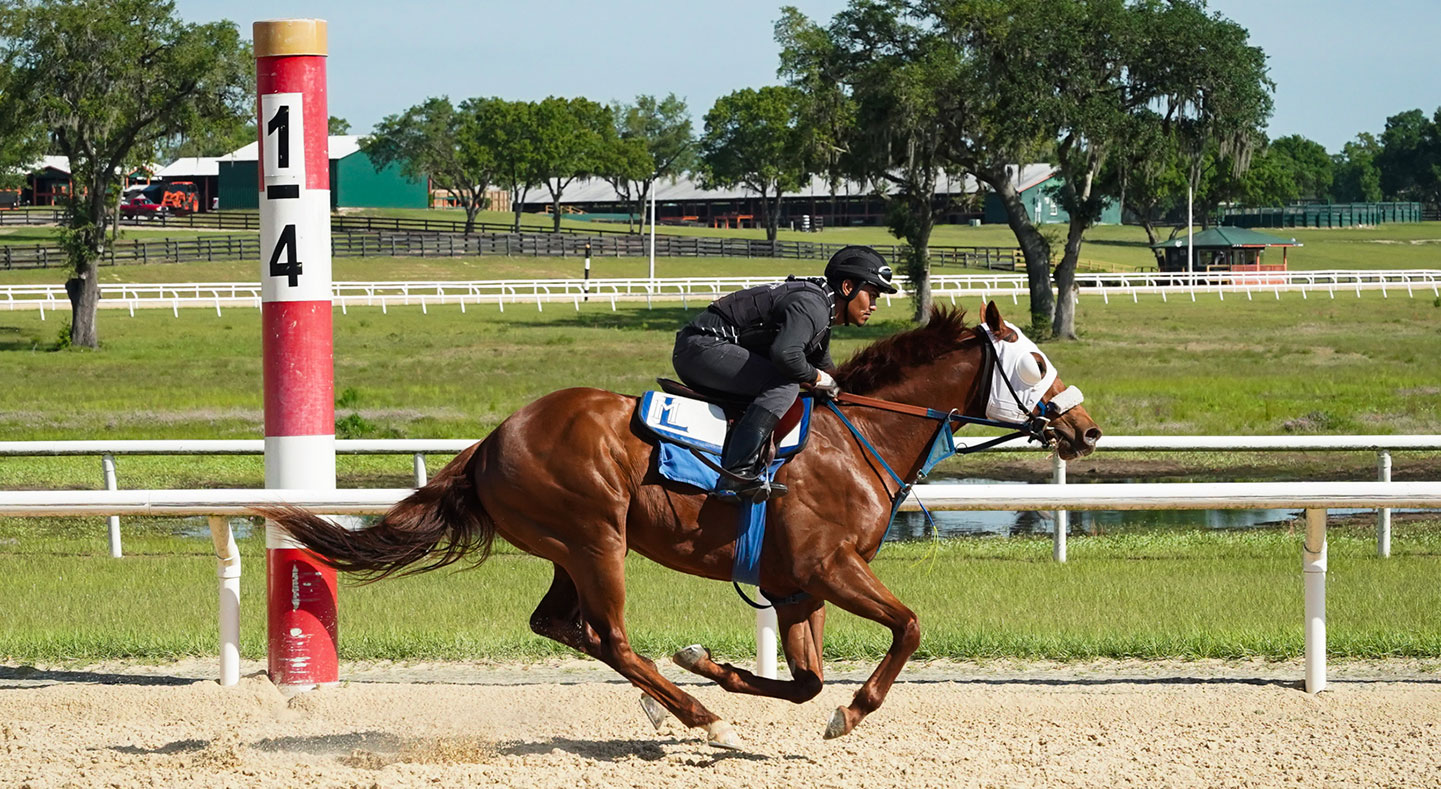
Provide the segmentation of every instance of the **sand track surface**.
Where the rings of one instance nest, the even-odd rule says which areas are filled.
[[[832,709],[847,702],[870,667],[838,666],[820,697],[804,705],[732,695],[708,684],[687,681],[685,688],[733,724],[748,746],[740,753],[711,749],[696,730],[652,729],[636,702],[640,693],[598,665],[573,661],[521,665],[347,664],[341,685],[286,698],[253,663],[237,688],[218,687],[209,660],[159,666],[0,667],[0,786],[406,787],[431,786],[983,787],[1441,786],[1441,677],[1435,666],[1401,662],[1333,665],[1329,690],[1314,697],[1299,689],[1300,664],[1110,662],[1060,665],[1036,663],[917,664],[907,668],[883,707],[847,737],[827,742],[820,735]],[[690,677],[668,665],[667,675]]]

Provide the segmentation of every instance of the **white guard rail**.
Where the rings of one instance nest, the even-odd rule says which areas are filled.
[[[1441,482],[1365,483],[1295,482],[1287,483],[1149,484],[1099,484],[1082,486],[920,485],[919,496],[934,508],[981,510],[1120,509],[1230,509],[1304,507],[1308,513],[1303,545],[1305,686],[1308,693],[1318,693],[1326,687],[1325,618],[1326,508],[1375,507],[1441,508]],[[210,520],[219,565],[220,593],[221,684],[235,685],[239,677],[239,556],[225,516],[249,514],[255,505],[288,503],[329,514],[366,514],[383,512],[411,492],[407,489],[312,491],[241,489],[237,490],[74,491],[0,492],[0,516],[189,515],[222,516]],[[758,673],[774,675],[776,634],[764,631],[758,615],[761,649],[757,662]]]
[[[733,290],[775,281],[778,275],[735,277],[476,280],[472,281],[334,282],[333,301],[345,314],[353,306],[381,307],[417,305],[426,313],[431,306],[455,305],[463,312],[468,304],[498,304],[502,312],[507,304],[533,303],[539,311],[552,302],[570,302],[577,310],[583,301],[605,302],[614,310],[620,301],[678,301],[687,308],[691,299],[708,301]],[[1166,301],[1172,295],[1187,295],[1194,301],[1197,293],[1228,296],[1280,295],[1282,291],[1333,298],[1338,293],[1379,290],[1387,298],[1393,290],[1413,296],[1417,290],[1441,297],[1441,269],[1365,270],[1181,273],[1159,272],[1077,273],[1077,295],[1096,295],[1108,304],[1112,297],[1138,299],[1142,295],[1157,295]],[[102,284],[100,306],[125,309],[168,308],[178,317],[180,307],[206,307],[220,313],[223,307],[260,307],[260,288],[257,282],[160,283]],[[1014,303],[1029,291],[1025,274],[1007,273],[947,274],[933,272],[930,281],[934,299],[1011,297]],[[39,309],[41,313],[69,307],[63,285],[0,285],[0,305],[9,309]],[[903,279],[895,298],[907,296]]]
[[[1098,448],[1109,451],[1155,451],[1170,452],[1203,451],[1376,451],[1379,482],[1391,481],[1392,451],[1441,451],[1441,435],[1365,435],[1359,436],[1103,436]],[[0,441],[0,456],[51,456],[100,455],[106,490],[118,489],[114,455],[261,455],[265,447],[262,439],[245,440],[88,440],[66,441]],[[476,442],[471,439],[423,439],[345,440],[336,441],[337,454],[413,454],[414,483],[418,488],[427,482],[426,453],[457,453]],[[1377,533],[1378,556],[1385,558],[1390,555],[1391,529],[1391,509],[1385,507],[1378,512]],[[1058,510],[1054,534],[1053,558],[1066,561],[1068,514]],[[108,522],[111,555],[116,558],[123,556],[118,517],[112,515]],[[1034,452],[1035,447],[1021,439],[996,446],[995,451]],[[1066,462],[1053,458],[1053,482],[1066,482]],[[956,439],[957,447],[964,448],[985,439]]]

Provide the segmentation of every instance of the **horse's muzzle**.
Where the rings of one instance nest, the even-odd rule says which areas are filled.
[[[1083,407],[1075,407],[1051,423],[1048,431],[1054,439],[1057,451],[1062,460],[1070,461],[1091,454],[1095,449],[1102,435],[1102,431],[1089,416]]]

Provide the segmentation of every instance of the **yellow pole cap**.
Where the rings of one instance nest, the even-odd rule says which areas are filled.
[[[279,19],[253,22],[253,44],[254,54],[257,58],[277,56],[328,56],[327,33],[327,22],[322,19]]]

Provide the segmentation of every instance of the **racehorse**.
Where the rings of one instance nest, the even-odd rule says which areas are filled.
[[[429,482],[364,530],[350,531],[295,506],[261,511],[331,566],[375,579],[436,569],[470,555],[477,564],[488,556],[495,536],[554,564],[553,582],[529,620],[533,631],[607,663],[643,691],[642,703],[658,727],[667,711],[688,727],[703,727],[712,746],[741,747],[732,727],[662,675],[652,661],[631,651],[624,622],[624,559],[630,549],[676,571],[718,580],[731,580],[739,511],[736,505],[709,497],[697,488],[663,479],[657,471],[657,441],[638,425],[636,397],[588,388],[571,388],[548,394],[511,415],[482,441],[459,454]],[[781,469],[779,480],[790,485],[790,495],[771,501],[759,569],[760,585],[774,601],[791,679],[769,679],[712,659],[703,646],[687,647],[672,659],[732,692],[762,695],[802,703],[816,697],[823,685],[822,646],[826,603],[886,626],[893,634],[889,651],[847,706],[836,709],[824,733],[828,739],[848,733],[880,704],[921,638],[916,616],[881,583],[869,566],[885,535],[898,485],[888,469],[914,483],[939,426],[926,412],[984,418],[997,345],[1021,338],[992,301],[984,310],[985,330],[963,324],[964,311],[936,309],[927,325],[873,342],[834,374],[844,391],[910,407],[847,407],[854,432],[833,412],[816,410],[807,448]],[[1034,431],[1066,460],[1091,453],[1102,432],[1079,404]],[[1066,389],[1057,376],[1045,394],[1048,400]]]

